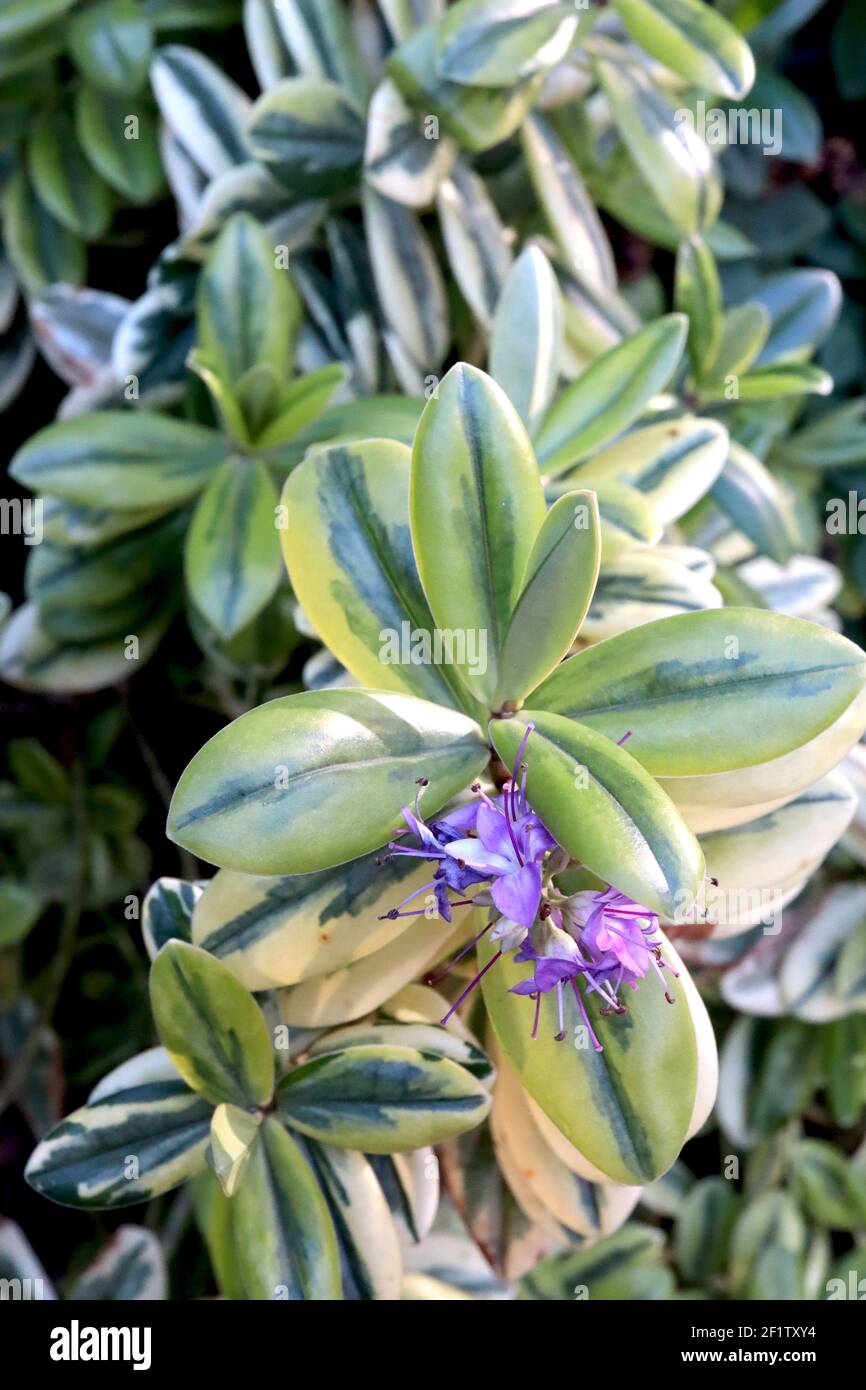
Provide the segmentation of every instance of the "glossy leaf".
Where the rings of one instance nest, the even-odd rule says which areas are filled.
[[[434,114],[448,133],[456,138],[460,145],[471,151],[485,150],[505,140],[515,132],[531,107],[544,79],[542,72],[504,88],[468,86],[447,79],[440,73],[437,50],[437,26],[429,23],[408,36],[387,59],[387,71],[415,108]]]
[[[440,183],[437,194],[437,208],[451,271],[466,301],[480,323],[489,329],[498,300],[512,263],[512,255],[507,232],[483,181],[465,160],[458,159],[448,176]]]
[[[141,909],[141,920],[142,934],[149,957],[153,960],[163,945],[170,940],[191,941],[193,910],[202,890],[198,885],[177,878],[162,877],[155,881],[144,898]]]
[[[249,99],[238,85],[203,54],[194,49],[180,45],[168,45],[158,49],[151,70],[151,77],[154,93],[165,121],[180,144],[196,165],[209,177],[213,178],[249,158],[243,133],[250,106]]]
[[[602,1018],[592,992],[583,996],[587,1014],[604,1050],[594,1050],[571,990],[564,991],[564,1019],[568,1042],[555,1042],[559,1026],[555,994],[542,995],[538,1036],[532,1039],[533,1004],[510,990],[528,971],[507,956],[487,971],[482,982],[485,1003],[499,1042],[523,1086],[570,1143],[608,1180],[629,1185],[648,1183],[668,1169],[682,1146],[689,1126],[697,1083],[697,1043],[688,1004],[679,988],[675,1005],[667,1004],[658,982],[647,977],[629,997],[627,1015]],[[484,966],[494,955],[495,943],[479,948],[479,963]],[[665,959],[681,969],[676,953],[667,942],[662,948]]]
[[[449,11],[437,30],[439,72],[449,81],[480,87],[507,87],[541,69],[553,66],[564,57],[575,35],[578,19],[571,7],[551,0],[460,0]]]
[[[612,109],[619,132],[641,174],[664,211],[686,236],[706,229],[716,220],[721,199],[721,190],[709,149],[688,121],[677,120],[673,110],[637,66],[619,66],[604,58],[596,64],[599,80]]]
[[[58,221],[69,230],[87,240],[98,239],[107,231],[113,211],[113,200],[109,190],[83,156],[76,137],[72,115],[66,108],[44,114],[34,131],[28,149],[28,167],[37,196]]]
[[[17,481],[37,492],[47,491],[70,502],[95,507],[111,506],[121,510],[184,502],[199,491],[216,465],[225,457],[225,444],[214,430],[151,413],[105,411],[47,426],[31,438],[15,455],[10,470]]]
[[[677,254],[674,297],[676,306],[689,320],[688,350],[695,376],[700,379],[709,363],[715,360],[720,345],[723,326],[722,291],[715,260],[705,241],[699,237],[694,237],[681,244]]]
[[[599,512],[594,492],[572,492],[562,495],[548,512],[529,557],[523,589],[516,603],[503,644],[502,669],[494,703],[500,708],[504,702],[520,701],[554,669],[571,648],[591,602],[599,570],[601,555]]]
[[[390,332],[408,357],[410,375],[403,387],[420,395],[426,376],[436,373],[447,351],[449,335],[449,316],[446,292],[440,269],[426,232],[411,210],[379,194],[371,187],[365,186],[363,193],[364,222],[372,268],[381,308]]]
[[[257,101],[250,112],[246,135],[249,150],[295,198],[328,196],[350,183],[363,158],[365,131],[361,113],[351,96],[332,82],[306,77],[293,77],[276,84]]]
[[[226,1102],[245,1108],[264,1105],[272,1097],[274,1064],[273,1049],[263,1015],[249,992],[223,964],[201,949],[179,940],[170,940],[159,952],[150,971],[151,1002],[157,1031],[174,1065],[190,1086],[214,1104]]]
[[[731,23],[709,5],[697,0],[616,0],[615,6],[631,38],[648,54],[695,86],[731,99],[745,97],[754,82],[755,66],[750,48]]]
[[[665,524],[678,520],[704,495],[723,469],[728,454],[728,437],[725,428],[716,420],[687,417],[635,429],[565,476],[562,481],[570,486],[594,487],[609,479],[628,485],[646,497],[658,522]]]
[[[602,295],[616,289],[616,273],[612,252],[599,216],[568,151],[551,124],[540,114],[531,114],[524,123],[521,133],[529,171],[536,191],[566,264],[573,273]]]
[[[264,1124],[247,1167],[246,1175],[231,1203],[231,1226],[237,1271],[246,1296],[250,1300],[338,1300],[342,1294],[337,1239],[324,1196],[297,1144],[276,1119],[267,1119]]]
[[[407,104],[398,87],[390,78],[386,78],[373,92],[368,113],[364,159],[364,177],[379,193],[399,203],[418,208],[429,206],[442,179],[447,176],[457,156],[456,145],[446,136],[431,140],[426,137],[423,116]]]
[[[327,1200],[340,1245],[345,1298],[382,1301],[394,1301],[400,1298],[402,1271],[402,1252],[397,1227],[371,1162],[361,1153],[312,1142],[306,1146],[308,1157]]]
[[[487,747],[476,724],[464,716],[410,696],[353,689],[304,693],[274,700],[242,716],[211,739],[191,762],[176,787],[169,820],[169,835],[211,862],[253,873],[304,873],[344,863],[385,844],[397,822],[401,806],[411,801],[417,777],[428,777],[425,808],[429,815],[470,782],[487,762]],[[321,797],[321,786],[327,785],[328,798]]]
[[[700,848],[670,801],[625,749],[589,728],[564,717],[526,709],[517,718],[493,721],[490,732],[495,748],[507,767],[513,767],[527,724],[534,725],[525,753],[528,799],[559,844],[594,873],[655,912],[684,911],[697,891],[705,868]]]
[[[81,71],[99,85],[127,96],[139,89],[146,79],[152,48],[152,29],[146,17],[134,0],[101,0],[97,4],[77,14],[70,25],[69,42],[71,53]]]
[[[384,948],[407,928],[408,919],[381,920],[393,906],[430,880],[428,867],[400,857],[387,866],[378,863],[378,856],[365,856],[341,867],[317,873],[272,878],[221,870],[210,882],[196,908],[193,924],[194,942],[225,963],[248,988],[257,990],[327,975]]]
[[[638,418],[652,396],[664,388],[678,364],[685,341],[686,322],[681,315],[671,314],[643,328],[595,361],[575,382],[562,391],[545,416],[536,432],[534,441],[540,465],[545,473],[554,475],[577,463],[625,429]]]
[[[544,513],[543,493],[529,440],[513,407],[491,378],[463,363],[451,369],[426,407],[418,427],[413,448],[410,502],[413,543],[422,583],[437,627],[462,631],[467,637],[467,658],[458,664],[467,686],[479,699],[491,699],[500,677],[502,644]],[[468,649],[470,636],[477,649],[474,663]]]
[[[287,272],[276,267],[274,246],[257,221],[242,212],[230,218],[216,241],[199,284],[197,320],[199,345],[223,381],[236,387],[247,372],[263,363],[275,370],[281,386],[289,372],[294,342],[301,314],[300,303]]]
[[[138,1204],[171,1189],[204,1168],[212,1107],[179,1080],[150,1083],[115,1092],[74,1111],[39,1144],[29,1160],[25,1176],[37,1193],[63,1205],[96,1209]]]
[[[198,503],[187,537],[185,556],[186,583],[194,603],[223,638],[231,638],[261,612],[275,592],[281,576],[280,558],[274,522],[279,498],[266,466],[257,460],[229,458],[215,471]]]
[[[409,526],[410,450],[404,445],[378,438],[355,445],[332,446],[315,453],[293,472],[282,495],[287,524],[280,537],[292,587],[310,620],[331,651],[361,683],[406,691],[448,706],[474,709],[469,691],[464,692],[453,661],[460,644],[434,646],[433,621],[416,568]]]
[[[287,1075],[279,1085],[278,1108],[286,1123],[312,1137],[342,1148],[359,1149],[368,1153],[392,1153],[442,1141],[481,1122],[490,1107],[489,1095],[483,1084],[447,1057],[432,1057],[413,1048],[371,1044],[320,1055]]]
[[[492,321],[489,356],[490,373],[513,403],[530,432],[551,401],[559,374],[563,314],[560,290],[549,261],[539,248],[531,246],[525,249],[514,263],[503,285]]]
[[[629,753],[654,774],[680,777],[745,768],[777,758],[813,739],[845,712],[863,688],[866,669],[862,653],[846,639],[804,621],[755,610],[734,608],[669,618],[621,635],[569,659],[533,695],[533,705],[578,720],[616,740],[630,728]]]

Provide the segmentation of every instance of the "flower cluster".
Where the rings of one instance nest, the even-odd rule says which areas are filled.
[[[537,1036],[542,996],[555,991],[559,1022],[558,1041],[565,1037],[564,986],[570,986],[594,1047],[603,1050],[586,1011],[585,994],[598,995],[601,1017],[628,1012],[619,994],[624,986],[634,989],[651,968],[661,979],[668,1002],[673,1003],[663,972],[678,973],[662,958],[658,916],[611,886],[566,897],[554,888],[553,872],[571,862],[526,799],[526,765],[521,761],[533,726],[529,725],[519,749],[514,770],[498,796],[491,797],[475,784],[476,799],[428,824],[421,817],[420,802],[426,782],[420,782],[414,809],[402,809],[406,827],[389,846],[389,856],[411,856],[437,864],[432,879],[384,916],[422,915],[423,910],[403,910],[420,895],[433,893],[438,914],[451,923],[453,907],[491,906],[491,919],[455,958],[454,964],[488,934],[498,950],[450,1008],[443,1023],[456,1011],[486,973],[505,953],[515,952],[516,964],[532,963],[533,973],[511,990],[536,1001],[532,1037]],[[410,833],[418,843],[410,846],[402,841]]]

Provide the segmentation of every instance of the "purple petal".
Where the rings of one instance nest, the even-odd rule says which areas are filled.
[[[476,802],[470,802],[437,819],[434,824],[434,829],[444,828],[464,836],[475,829],[476,821],[480,803]]]
[[[540,901],[542,876],[540,865],[530,863],[517,870],[497,879],[491,889],[491,895],[496,906],[501,912],[527,928],[532,926],[538,911]]]
[[[469,867],[490,876],[495,876],[509,873],[513,866],[509,860],[487,850],[477,838],[468,838],[455,841],[444,847],[448,856],[464,863]]]
[[[486,849],[516,863],[515,851],[509,833],[505,815],[493,807],[482,803],[479,809],[477,819],[477,831],[479,839]]]

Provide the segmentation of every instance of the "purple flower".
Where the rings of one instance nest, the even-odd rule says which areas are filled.
[[[598,1051],[603,1050],[586,1013],[584,993],[597,993],[603,1002],[601,1016],[627,1012],[617,993],[624,983],[634,989],[651,966],[663,982],[667,1001],[673,1003],[662,972],[666,968],[676,975],[661,955],[658,916],[609,885],[604,891],[579,893],[566,900],[556,913],[567,929],[544,924],[524,940],[515,958],[517,963],[533,962],[533,975],[512,988],[513,993],[536,997],[536,1015],[532,1035],[536,1037],[541,995],[555,990],[557,994],[560,1041],[564,1036],[563,983],[570,982],[583,1020]],[[583,976],[583,993],[577,983]]]
[[[420,797],[426,782],[421,782],[414,812],[406,807],[402,812],[408,828],[420,842],[417,848],[394,841],[389,846],[390,855],[409,855],[438,863],[432,882],[423,886],[385,916],[391,918],[401,915],[399,909],[421,893],[433,891],[440,914],[450,923],[452,906],[470,904],[471,899],[454,902],[448,898],[448,889],[464,895],[468,887],[482,883],[490,884],[490,897],[501,914],[526,929],[533,924],[541,904],[543,859],[556,843],[528,803],[525,792],[525,768],[521,770],[521,760],[532,726],[528,726],[518,752],[513,776],[495,800],[474,786],[480,800],[461,807],[427,826],[419,814]]]

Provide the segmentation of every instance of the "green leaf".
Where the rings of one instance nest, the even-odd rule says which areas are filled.
[[[732,1291],[735,1297],[751,1300],[796,1300],[802,1298],[803,1259],[806,1242],[805,1224],[794,1200],[787,1193],[771,1192],[752,1200],[742,1212],[734,1229],[730,1265],[730,1276]]]
[[[685,235],[706,230],[716,220],[721,200],[721,189],[710,150],[689,122],[676,119],[675,113],[638,66],[619,66],[605,59],[595,63],[601,86],[609,102],[618,130],[636,165],[663,210]]]
[[[611,248],[599,216],[567,149],[548,120],[542,114],[534,113],[522,124],[521,135],[529,173],[551,229],[569,269],[592,289],[602,294],[616,290],[616,271]]]
[[[107,1243],[95,1258],[74,1281],[67,1296],[71,1301],[165,1301],[168,1296],[168,1277],[164,1252],[158,1234],[143,1227],[123,1225],[113,1231]]]
[[[290,370],[293,345],[301,314],[301,305],[287,272],[276,267],[274,247],[259,223],[247,214],[237,213],[228,220],[213,247],[199,283],[197,317],[199,344],[225,383],[236,386],[245,373],[259,364],[270,364],[282,379]]]
[[[732,309],[723,315],[722,328],[715,357],[705,363],[705,371],[707,378],[726,386],[728,376],[739,376],[749,368],[762,351],[769,335],[771,323],[770,316],[764,305],[759,303],[748,303]]]
[[[839,314],[842,295],[839,279],[830,271],[800,268],[771,276],[749,293],[749,303],[761,303],[771,317],[770,334],[757,360],[758,365],[770,364],[805,347],[813,349],[825,339]]]
[[[29,1159],[25,1175],[30,1186],[43,1196],[66,1206],[100,1209],[138,1204],[169,1190],[204,1168],[212,1107],[179,1080],[153,1082],[113,1093],[72,1113],[43,1139]]]
[[[665,525],[685,515],[701,498],[724,467],[728,452],[728,435],[723,425],[712,419],[685,416],[634,430],[560,479],[560,485],[600,488],[599,502],[604,520],[604,485],[610,480],[636,490],[645,497],[657,522]]]
[[[650,399],[667,385],[680,360],[686,336],[687,323],[681,314],[670,314],[644,327],[597,359],[577,380],[562,391],[541,422],[534,440],[540,464],[546,474],[556,475],[575,464],[624,430],[640,416]]]
[[[679,1212],[676,1226],[674,1248],[677,1265],[682,1276],[689,1284],[703,1287],[715,1277],[725,1272],[732,1229],[738,1213],[739,1204],[738,1195],[731,1182],[721,1177],[704,1179],[694,1185],[686,1197]]]
[[[326,197],[351,184],[363,160],[365,129],[362,112],[349,94],[332,82],[306,77],[284,79],[266,92],[252,107],[246,131],[247,143],[251,152],[295,198]]]
[[[141,911],[142,934],[149,957],[153,960],[163,945],[171,939],[191,942],[193,910],[202,892],[201,886],[179,879],[162,876],[154,882],[143,900]]]
[[[534,102],[544,80],[544,73],[539,73],[505,88],[489,88],[477,85],[467,86],[445,79],[439,71],[437,49],[437,25],[428,24],[414,32],[387,57],[386,70],[413,106],[423,112],[433,114],[445,130],[456,139],[463,148],[476,152],[488,149],[506,140],[518,129]]]
[[[202,53],[181,45],[169,45],[158,49],[151,68],[151,80],[154,93],[166,124],[197,167],[212,179],[249,159],[249,153],[244,138],[244,128],[250,107],[249,99],[240,87]]]
[[[722,606],[722,597],[711,581],[713,563],[704,552],[683,547],[657,546],[651,549],[632,548],[604,564],[582,629],[583,640],[594,643],[614,637],[631,628],[664,618]]]
[[[597,995],[582,994],[585,1010],[604,1051],[595,1051],[571,989],[563,992],[565,1043],[554,1040],[560,1030],[556,994],[542,994],[538,1035],[532,1038],[534,1004],[510,990],[532,971],[504,956],[482,978],[484,1001],[499,1042],[526,1091],[578,1152],[610,1181],[632,1185],[649,1183],[670,1168],[687,1136],[696,1095],[698,1055],[694,1025],[685,991],[677,986],[675,1005],[668,1004],[659,981],[647,977],[629,997],[627,1015],[602,1017]],[[662,945],[663,958],[679,971],[685,970],[669,943]],[[496,942],[479,947],[479,963],[482,967],[494,958]]]
[[[460,363],[449,372],[426,407],[418,427],[413,448],[410,502],[413,544],[423,587],[438,628],[461,632],[477,646],[477,660],[460,661],[459,669],[469,689],[480,699],[491,699],[500,680],[502,644],[520,591],[533,544],[544,517],[543,494],[531,446],[520,419],[500,388],[482,371]]]
[[[426,864],[413,863],[411,857],[399,857],[384,866],[376,855],[368,855],[333,870],[274,878],[221,870],[210,882],[196,907],[193,928],[193,942],[224,962],[249,989],[258,990],[324,976],[384,948],[407,928],[410,919],[387,920],[387,912],[430,879]]]
[[[664,1244],[663,1233],[654,1227],[633,1223],[587,1248],[579,1247],[540,1261],[520,1279],[517,1298],[522,1301],[569,1301],[574,1299],[578,1290],[585,1290],[589,1300],[655,1300],[669,1297],[673,1288],[672,1276],[662,1263]]]
[[[282,991],[280,995],[280,1015],[289,1027],[310,1028],[334,1027],[370,1014],[425,972],[464,945],[480,927],[471,910],[451,927],[441,925],[431,935],[431,922],[425,915],[411,919],[408,927],[386,945],[367,956],[326,975],[318,976]]]
[[[794,1189],[807,1215],[819,1224],[830,1229],[849,1231],[861,1229],[866,1225],[866,1206],[854,1180],[851,1162],[829,1143],[808,1139],[797,1142],[790,1162]]]
[[[98,4],[77,14],[70,24],[68,41],[73,58],[83,74],[98,85],[127,96],[138,91],[146,79],[151,56],[153,37],[150,23],[135,0],[101,0]]]
[[[42,616],[52,631],[50,617],[57,607],[84,607],[105,610],[131,600],[136,607],[143,600],[145,607],[151,602],[151,586],[175,568],[178,548],[184,525],[184,515],[175,511],[139,531],[130,532],[95,548],[80,548],[44,542],[34,550],[28,564],[26,579],[27,595],[39,603]],[[107,630],[112,630],[109,618]]]
[[[563,313],[561,292],[549,261],[538,247],[528,246],[515,261],[504,283],[495,311],[491,328],[489,356],[490,373],[512,402],[528,429],[532,430],[552,399],[559,375]]]
[[[624,484],[612,482],[600,482],[595,487],[601,525],[602,562],[613,560],[636,546],[653,546],[661,539],[662,525],[652,504],[637,490]]]
[[[0,7],[0,43],[16,39],[32,30],[47,26],[71,8],[75,0],[2,0]]]
[[[522,79],[556,65],[565,57],[577,32],[578,18],[572,6],[551,0],[457,0],[437,27],[438,66],[441,76],[450,81],[477,87],[509,87]]]
[[[749,46],[729,21],[702,0],[615,0],[615,6],[629,35],[641,49],[695,86],[731,99],[744,97],[752,86],[755,76],[755,65]]]
[[[397,86],[390,78],[386,78],[373,92],[368,113],[364,159],[364,178],[383,196],[411,207],[424,208],[431,204],[441,181],[449,172],[457,156],[455,144],[447,135],[433,140],[426,137],[424,115],[408,105]]]
[[[308,1157],[327,1200],[340,1245],[344,1284],[344,1298],[393,1301],[399,1299],[402,1280],[402,1252],[398,1231],[373,1166],[363,1154],[312,1142],[307,1145]]]
[[[747,907],[765,915],[768,909],[767,898],[759,896],[789,882],[801,880],[821,861],[846,830],[855,810],[856,799],[850,785],[840,772],[832,772],[783,806],[741,824],[699,836],[709,874],[724,886],[724,904],[736,905],[739,897]],[[711,907],[707,917],[711,922],[715,916]]]
[[[211,862],[253,873],[304,873],[343,864],[388,842],[402,806],[411,801],[416,780],[426,776],[425,810],[430,815],[466,785],[485,767],[489,752],[478,726],[463,715],[405,695],[355,689],[303,693],[272,701],[242,716],[212,738],[189,764],[176,789],[169,817],[169,836]]]
[[[444,705],[472,710],[475,704],[462,686],[453,662],[461,644],[436,652],[433,620],[417,573],[409,526],[410,451],[405,445],[378,438],[356,445],[336,446],[314,453],[294,471],[286,485],[283,500],[287,524],[280,534],[292,588],[317,632],[337,658],[361,683],[405,691]]]
[[[135,114],[136,126],[129,125],[129,98],[83,79],[77,89],[75,116],[76,133],[89,162],[107,183],[126,198],[139,205],[151,202],[163,189],[164,179],[158,141],[157,123],[151,107],[141,102]]]
[[[44,906],[43,900],[37,892],[26,884],[5,878],[0,880],[0,948],[7,948],[23,940],[39,919]]]
[[[732,439],[728,447],[728,457],[724,468],[716,478],[711,489],[712,496],[736,527],[753,542],[758,551],[784,565],[791,557],[793,548],[790,522],[786,513],[784,496],[774,477],[759,459]]]
[[[258,1137],[261,1117],[235,1105],[220,1103],[214,1111],[211,1124],[208,1160],[226,1197],[232,1197],[239,1187],[247,1168]]]
[[[833,379],[827,372],[811,364],[780,363],[752,368],[740,377],[738,384],[738,399],[745,401],[762,401],[809,394],[825,396],[831,394],[833,387]]]
[[[251,994],[223,964],[199,948],[178,940],[171,940],[159,952],[150,971],[151,1004],[157,1032],[175,1066],[190,1086],[214,1104],[227,1102],[246,1108],[265,1105],[271,1098],[274,1078],[274,1052],[265,1019]]]
[[[866,397],[861,397],[823,413],[814,421],[787,438],[782,438],[774,448],[772,458],[791,466],[823,469],[862,465],[866,459]]]
[[[277,1120],[269,1119],[264,1123],[243,1181],[231,1202],[231,1226],[238,1274],[248,1300],[340,1300],[341,1280],[336,1236],[324,1197],[309,1165],[296,1143]]]
[[[484,1085],[464,1069],[444,1056],[430,1056],[415,1049],[401,1046],[361,1045],[314,1058],[283,1078],[278,1089],[278,1111],[287,1124],[314,1138],[342,1148],[359,1149],[368,1153],[394,1153],[444,1141],[482,1122],[490,1107],[490,1095]]]
[[[367,82],[364,64],[350,18],[341,0],[282,0],[276,20],[298,71],[309,76],[327,78],[350,91],[360,100],[364,100],[367,93]]]
[[[111,192],[83,157],[77,140],[73,118],[67,109],[58,109],[44,115],[35,128],[28,146],[28,168],[38,197],[58,221],[69,230],[87,240],[98,240],[108,230],[113,210],[113,201]]]
[[[722,291],[714,257],[706,242],[698,236],[681,243],[677,253],[674,297],[676,308],[686,316],[689,322],[688,335],[688,350],[695,376],[699,381],[705,373],[707,365],[716,359],[721,340],[723,320]]]
[[[82,692],[100,689],[129,679],[131,658],[125,638],[130,634],[128,625],[94,643],[76,641],[71,638],[55,638],[43,627],[36,604],[24,603],[5,623],[0,631],[0,671],[2,679],[19,688],[55,692]],[[171,605],[158,608],[135,632],[139,640],[137,660],[144,662],[149,659],[162,637],[172,615]]]
[[[76,285],[82,284],[86,276],[86,249],[80,238],[54,217],[37,195],[23,168],[12,175],[4,190],[2,206],[5,247],[8,257],[23,285],[30,293],[37,294],[50,285],[60,282]]]
[[[186,581],[192,600],[224,640],[232,637],[262,611],[277,588],[282,573],[275,524],[278,496],[266,466],[259,460],[229,458],[215,471],[199,501],[187,536],[185,556]]]
[[[10,471],[17,481],[39,493],[48,492],[69,502],[87,506],[134,510],[144,507],[186,502],[202,488],[217,464],[225,458],[225,442],[217,432],[197,425],[148,412],[104,411],[53,424],[38,432],[14,456]]]
[[[574,491],[560,497],[547,514],[529,557],[523,589],[515,606],[504,641],[500,678],[494,702],[499,709],[505,702],[520,701],[546,677],[567,654],[580,629],[596,587],[601,557],[600,520],[595,493]]]
[[[561,716],[526,709],[514,719],[492,721],[490,732],[494,746],[507,767],[513,767],[528,723],[534,726],[525,751],[528,799],[558,843],[596,875],[655,912],[673,915],[689,908],[705,871],[701,849],[669,798],[631,755],[609,738]]]
[[[687,777],[756,766],[799,748],[830,727],[853,702],[866,683],[866,659],[857,647],[837,634],[802,620],[750,609],[732,608],[667,618],[620,635],[583,652],[560,666],[533,695],[533,706],[575,719],[616,740],[630,728],[629,754],[655,775]]]
[[[461,157],[440,185],[437,194],[437,208],[451,272],[468,305],[481,325],[489,330],[500,293],[512,264],[512,254],[506,230],[482,179]]]
[[[346,381],[346,371],[342,364],[332,363],[312,371],[283,387],[278,396],[271,417],[262,429],[254,434],[256,449],[265,451],[277,447],[298,435],[321,416],[333,394]]]
[[[366,1022],[360,1021],[329,1031],[310,1046],[309,1053],[311,1057],[344,1050],[348,1048],[386,1045],[413,1049],[424,1054],[446,1057],[488,1085],[492,1085],[496,1075],[492,1062],[468,1034],[466,1038],[435,1022],[405,1021]],[[444,997],[430,990],[435,1006],[431,1012],[437,1019],[448,1004]],[[409,986],[410,990],[426,991],[426,986]],[[390,1010],[393,1006],[390,1000],[386,1007]]]
[[[380,306],[390,333],[408,359],[409,377],[404,385],[420,394],[425,384],[425,377],[436,373],[448,349],[450,338],[449,314],[446,290],[439,265],[426,232],[414,212],[390,199],[383,198],[371,187],[365,184],[362,190],[364,221],[370,259]]]

